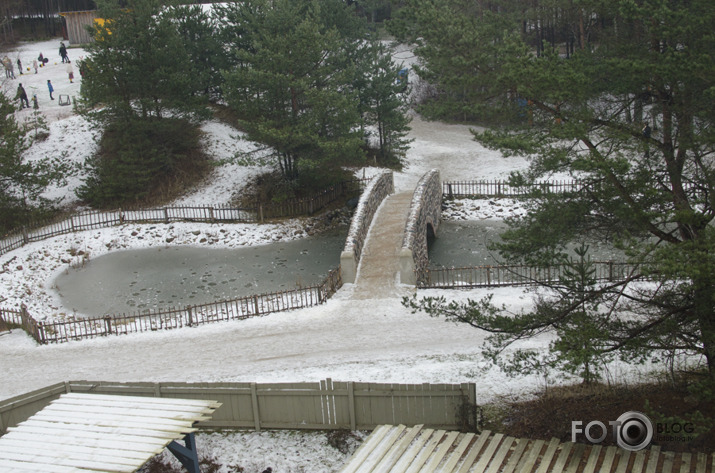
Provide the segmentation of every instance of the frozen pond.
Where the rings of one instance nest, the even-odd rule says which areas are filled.
[[[497,239],[501,233],[507,229],[507,225],[501,220],[491,219],[470,221],[455,221],[445,220],[441,222],[435,239],[431,244],[429,249],[430,267],[434,268],[453,267],[467,267],[499,264],[499,257],[498,253],[488,250],[488,243]],[[620,253],[607,245],[591,243],[589,249],[593,260],[603,261],[623,259]]]
[[[59,293],[63,306],[81,316],[130,313],[151,309],[192,305],[255,294],[289,290],[322,282],[329,270],[338,267],[347,232],[345,228],[298,240],[234,249],[220,249],[201,247],[178,246],[119,251],[92,259],[84,267],[67,271],[56,278],[53,287]]]

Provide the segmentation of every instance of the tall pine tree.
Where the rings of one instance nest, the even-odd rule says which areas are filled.
[[[448,309],[473,325],[495,333],[496,348],[539,331],[556,330],[558,338],[553,348],[568,356],[578,337],[585,306],[591,328],[590,357],[615,353],[634,362],[683,352],[701,356],[711,381],[715,380],[715,231],[713,226],[715,185],[713,109],[715,66],[715,38],[710,29],[715,20],[715,4],[707,0],[681,1],[645,0],[620,2],[598,20],[604,31],[598,42],[566,56],[547,42],[538,56],[523,38],[510,36],[509,47],[495,79],[502,98],[492,100],[494,105],[514,108],[513,96],[528,100],[521,127],[474,134],[480,142],[505,152],[528,156],[532,163],[528,171],[513,177],[513,184],[525,184],[557,174],[569,174],[583,183],[579,191],[560,194],[535,193],[529,201],[530,211],[524,218],[513,221],[498,248],[507,261],[546,265],[564,261],[569,243],[591,239],[607,241],[622,249],[636,269],[604,284],[560,286],[562,300],[580,303],[538,304],[535,311],[509,318],[476,303]],[[431,302],[431,313],[445,313],[448,305]]]
[[[33,220],[48,215],[59,202],[49,200],[41,196],[50,184],[63,182],[64,178],[70,171],[69,167],[60,157],[29,161],[24,154],[32,144],[42,123],[29,124],[25,126],[18,124],[15,118],[15,107],[4,93],[0,93],[0,229],[4,232],[29,223]]]
[[[268,145],[275,151],[276,162],[282,173],[289,180],[295,179],[302,171],[318,172],[321,168],[359,161],[362,157],[362,139],[355,125],[360,122],[356,94],[349,86],[353,77],[355,65],[349,62],[355,39],[344,36],[345,31],[337,28],[351,21],[350,13],[343,5],[336,13],[324,7],[338,2],[323,2],[311,0],[252,0],[228,5],[231,11],[226,17],[243,19],[240,24],[227,24],[226,30],[235,32],[237,42],[246,44],[246,48],[234,49],[236,67],[226,73],[226,95],[229,105],[236,110],[241,119],[241,124],[252,140]]]

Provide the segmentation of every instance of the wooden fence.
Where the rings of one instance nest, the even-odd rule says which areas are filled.
[[[0,240],[0,256],[26,244],[43,240],[61,235],[80,231],[134,223],[169,223],[183,221],[211,223],[251,223],[262,222],[266,219],[311,215],[339,199],[358,193],[370,179],[356,179],[337,184],[308,198],[288,201],[280,203],[258,203],[251,207],[237,207],[228,205],[210,206],[178,206],[131,210],[93,211],[81,212],[55,220],[35,223],[29,227],[23,228],[10,233]]]
[[[435,268],[426,270],[422,277],[418,279],[420,288],[466,288],[528,285],[540,282],[557,281],[563,275],[567,264],[542,267],[523,265],[506,265],[448,268]],[[608,281],[628,277],[635,270],[636,266],[629,263],[609,261],[605,262],[593,262],[595,271],[594,278],[599,281]]]
[[[537,190],[544,193],[552,193],[575,192],[580,190],[585,186],[584,182],[577,180],[557,180],[553,181],[545,181],[526,186],[512,186],[506,181],[460,181],[442,182],[443,198],[483,197],[520,197],[527,196]]]
[[[213,429],[307,429],[342,429],[361,430],[370,429],[384,423],[411,425],[423,424],[431,428],[459,429],[467,425],[475,425],[476,419],[465,419],[465,412],[474,411],[463,407],[476,405],[476,387],[474,383],[452,384],[407,384],[336,382],[328,379],[320,382],[263,384],[251,383],[122,383],[75,381],[57,384],[0,402],[0,434],[30,417],[62,394],[70,392],[213,400],[223,403],[210,420],[198,424],[198,428]]]
[[[21,327],[40,344],[57,343],[93,337],[126,334],[194,326],[213,322],[242,319],[295,309],[310,307],[324,303],[330,297],[342,286],[342,282],[339,268],[330,271],[326,279],[318,285],[286,291],[247,296],[239,298],[179,308],[162,309],[127,315],[112,315],[61,322],[38,322],[28,314],[24,306],[18,311],[0,309],[0,319],[12,325]]]

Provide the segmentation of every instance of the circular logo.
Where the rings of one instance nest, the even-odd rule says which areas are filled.
[[[628,411],[623,414],[617,419],[616,428],[616,436],[618,446],[629,451],[636,451],[641,450],[649,445],[653,437],[654,429],[651,421],[645,414],[635,411]]]

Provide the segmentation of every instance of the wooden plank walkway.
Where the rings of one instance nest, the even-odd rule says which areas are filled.
[[[661,452],[658,446],[637,452],[632,452],[612,446],[588,445],[561,441],[555,438],[548,442],[541,440],[519,439],[488,431],[479,434],[451,432],[443,430],[426,429],[421,424],[413,427],[381,425],[366,439],[342,469],[340,473],[415,473],[419,472],[452,473],[587,473],[591,472],[608,473],[715,473],[715,456],[703,454]]]
[[[131,473],[135,471],[155,455],[162,452],[167,445],[197,430],[193,423],[210,419],[211,415],[221,404],[215,401],[171,398],[157,398],[77,393],[67,393],[52,402],[40,411],[15,427],[8,428],[8,432],[0,438],[0,472],[43,473],[101,472]]]

